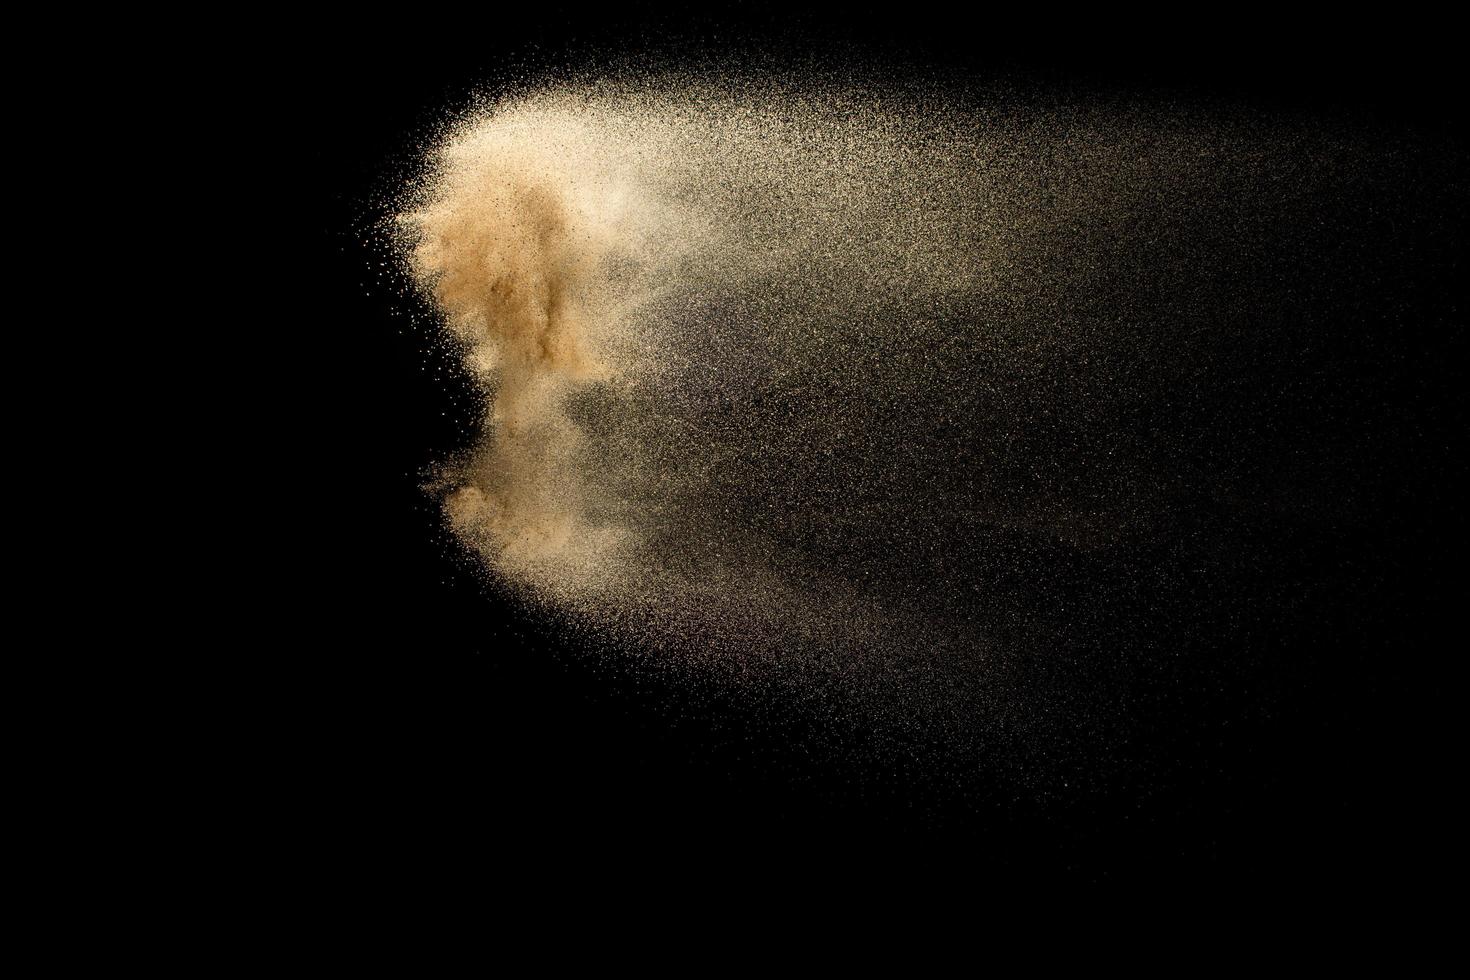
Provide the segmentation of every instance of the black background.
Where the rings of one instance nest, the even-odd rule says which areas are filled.
[[[302,242],[310,263],[290,287],[299,316],[307,401],[293,423],[302,445],[298,535],[282,560],[293,587],[283,639],[293,661],[286,697],[307,724],[291,749],[285,821],[309,854],[364,884],[439,890],[602,865],[746,876],[756,867],[869,870],[888,865],[1099,879],[1320,883],[1433,877],[1445,858],[1452,696],[1446,680],[1461,647],[1449,632],[1462,593],[1454,574],[1461,522],[1453,507],[1462,416],[1453,390],[1460,346],[1456,241],[1464,188],[1443,187],[1445,219],[1413,246],[1423,262],[1384,286],[1385,308],[1354,311],[1381,358],[1358,379],[1379,398],[1359,424],[1382,424],[1382,522],[1296,548],[1277,570],[1342,568],[1343,583],[1304,619],[1283,620],[1269,652],[1283,679],[1270,712],[1254,711],[1248,690],[1220,689],[1202,716],[1153,718],[1177,764],[1167,785],[1125,785],[1086,801],[933,793],[899,773],[859,781],[839,753],[811,752],[814,721],[753,716],[557,641],[544,625],[490,596],[443,533],[434,505],[418,488],[426,465],[466,443],[472,404],[408,300],[380,272],[368,232],[385,199],[446,111],[515,77],[615,61],[633,51],[676,60],[692,52],[768,64],[808,51],[862,52],[1072,97],[1147,95],[1223,102],[1300,117],[1375,125],[1444,156],[1459,153],[1460,119],[1451,91],[1450,34],[1441,24],[1291,21],[1241,8],[1188,22],[962,12],[922,6],[795,12],[749,3],[691,17],[639,6],[503,8],[480,18],[425,13],[381,25],[318,25],[282,35],[290,119],[286,162],[311,174]]]

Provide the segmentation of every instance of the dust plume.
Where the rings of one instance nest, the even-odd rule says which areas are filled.
[[[1362,154],[1329,137],[1288,127],[1157,109],[1010,107],[879,98],[837,88],[786,89],[677,80],[654,84],[563,84],[479,107],[446,132],[399,208],[394,234],[414,281],[435,306],[487,396],[481,447],[435,482],[450,524],[501,582],[597,634],[737,674],[763,673],[824,691],[836,684],[889,718],[957,732],[1049,728],[1087,739],[1122,702],[1128,663],[1104,665],[1092,655],[1125,622],[1152,624],[1158,637],[1195,627],[1178,609],[1196,566],[1215,589],[1232,580],[1215,546],[1235,514],[1302,506],[1309,481],[1271,480],[1254,432],[1188,423],[1198,398],[1230,390],[1273,344],[1261,313],[1292,303],[1291,284],[1241,291],[1272,254],[1310,250],[1316,229],[1300,215],[1357,180]]]

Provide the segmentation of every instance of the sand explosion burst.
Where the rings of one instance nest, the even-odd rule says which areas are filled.
[[[824,88],[801,92],[682,80],[650,85],[559,85],[479,108],[447,131],[399,210],[395,232],[411,276],[436,307],[488,396],[482,443],[473,458],[448,467],[443,502],[451,525],[503,583],[621,640],[749,669],[757,663],[813,683],[852,680],[906,718],[921,714],[958,728],[1030,725],[1078,699],[1109,704],[1107,675],[1092,666],[1060,685],[1051,666],[1099,645],[1103,624],[1182,587],[1150,570],[1200,493],[1218,495],[1223,509],[1290,506],[1289,488],[1254,482],[1204,429],[1172,432],[1157,414],[1189,391],[1224,390],[1263,341],[1253,331],[1273,292],[1234,290],[1232,274],[1293,243],[1303,202],[1350,183],[1363,157],[1337,141],[1284,127],[1106,108],[1018,112],[942,109]],[[1106,589],[1069,587],[1080,566]]]

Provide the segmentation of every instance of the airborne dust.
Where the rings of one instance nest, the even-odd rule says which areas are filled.
[[[392,234],[411,278],[437,310],[486,397],[479,450],[446,462],[432,484],[451,526],[501,586],[551,610],[588,635],[736,678],[778,677],[895,729],[922,731],[953,744],[1109,740],[1122,731],[1139,671],[1200,632],[1219,628],[1255,567],[1261,516],[1316,508],[1315,484],[1332,453],[1308,430],[1282,437],[1274,426],[1306,347],[1282,333],[1282,316],[1310,324],[1311,276],[1289,270],[1322,242],[1321,203],[1351,192],[1365,165],[1363,150],[1300,127],[1163,107],[957,108],[817,85],[805,90],[673,79],[655,83],[562,83],[481,106],[447,129],[401,197]],[[1203,650],[1190,669],[1221,672]]]

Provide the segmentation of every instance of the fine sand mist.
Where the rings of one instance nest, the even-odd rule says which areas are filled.
[[[413,279],[433,304],[487,395],[480,448],[434,483],[452,527],[499,581],[601,637],[749,677],[763,672],[819,689],[844,688],[900,726],[912,721],[972,742],[1028,730],[1095,732],[1121,708],[1128,663],[1098,655],[1127,618],[1166,624],[1201,576],[1228,574],[1209,557],[1238,514],[1297,507],[1303,487],[1266,479],[1245,435],[1195,421],[1176,406],[1243,387],[1260,360],[1286,348],[1266,330],[1294,284],[1262,273],[1276,253],[1311,253],[1316,204],[1352,185],[1363,156],[1323,136],[1254,121],[1229,123],[1172,110],[951,108],[827,89],[800,92],[682,81],[649,85],[556,85],[477,109],[447,131],[402,199],[393,233]],[[1276,286],[1239,290],[1242,275]]]

